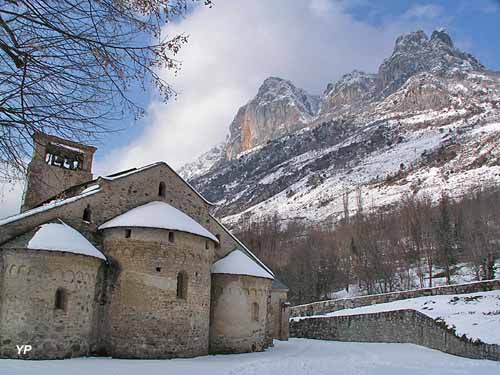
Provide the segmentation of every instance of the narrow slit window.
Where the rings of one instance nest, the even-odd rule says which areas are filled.
[[[177,289],[176,294],[178,299],[186,299],[187,293],[187,277],[185,273],[180,271],[177,275]]]
[[[166,187],[164,182],[160,182],[158,192],[158,196],[163,197],[165,197],[166,193]]]
[[[132,230],[130,229],[126,229],[125,232],[125,238],[131,238]]]
[[[168,234],[168,238],[169,242],[173,243],[175,240],[174,232],[171,232],[171,230]]]
[[[216,239],[217,237],[218,242],[215,243],[215,248],[218,249],[220,248],[220,242],[221,238],[220,234],[216,234]]]
[[[210,247],[210,245],[209,240],[206,240],[205,243],[205,248],[207,251]]]
[[[66,309],[67,296],[65,290],[61,288],[58,288],[55,295],[55,309],[57,310],[61,310],[65,311]]]
[[[87,222],[91,222],[92,215],[91,210],[89,205],[84,209],[83,216],[83,221]]]
[[[259,307],[258,303],[254,302],[252,305],[252,320],[257,321],[259,320]]]

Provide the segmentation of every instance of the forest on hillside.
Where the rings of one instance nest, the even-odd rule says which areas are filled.
[[[435,279],[445,280],[445,284],[450,284],[461,265],[466,264],[474,280],[483,280],[495,278],[495,260],[500,257],[500,187],[470,191],[458,199],[452,199],[443,194],[437,204],[426,196],[408,195],[394,208],[364,213],[361,207],[354,216],[345,215],[343,220],[335,225],[322,223],[310,225],[300,221],[287,221],[285,225],[277,215],[241,225],[236,230],[238,236],[275,272],[276,276],[290,287],[289,298],[293,305],[331,298],[332,292],[356,287],[363,295],[435,286]]]

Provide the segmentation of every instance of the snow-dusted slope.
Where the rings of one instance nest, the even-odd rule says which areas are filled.
[[[354,213],[360,200],[364,210],[397,203],[403,194],[426,194],[437,199],[444,190],[451,196],[458,196],[471,188],[500,183],[500,160],[497,155],[500,150],[500,76],[485,69],[474,57],[455,48],[448,34],[440,29],[429,37],[420,31],[398,37],[393,54],[383,62],[376,75],[355,71],[342,77],[336,84],[329,85],[323,96],[316,116],[306,109],[307,95],[294,92],[288,81],[273,79],[268,80],[256,98],[252,116],[266,119],[266,132],[272,126],[278,129],[292,125],[282,116],[269,117],[267,104],[276,102],[299,103],[302,126],[281,136],[268,136],[266,140],[230,158],[224,157],[199,173],[190,171],[192,184],[211,201],[217,204],[217,213],[229,225],[245,218],[278,213],[285,218],[301,218],[314,221],[335,220],[343,213],[343,195],[348,193],[350,211]],[[242,137],[228,140],[225,150],[235,150]],[[236,133],[242,135],[254,133]]]
[[[215,146],[205,153],[201,155],[198,159],[193,162],[184,165],[179,171],[179,173],[184,179],[189,180],[205,174],[209,172],[213,167],[225,157],[225,144],[220,144]]]

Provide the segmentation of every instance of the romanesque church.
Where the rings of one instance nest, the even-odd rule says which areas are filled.
[[[39,133],[34,136],[34,154],[28,168],[26,189],[20,214],[0,219],[0,358],[19,358],[16,345],[29,344],[34,349],[22,358],[45,359],[97,355],[125,358],[161,358],[190,357],[210,354],[260,351],[272,345],[273,338],[286,339],[288,335],[286,287],[274,278],[273,272],[210,213],[212,205],[165,163],[161,162],[95,178],[92,174],[94,147]]]

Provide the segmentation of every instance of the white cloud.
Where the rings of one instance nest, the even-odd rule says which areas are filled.
[[[444,10],[441,6],[434,4],[417,4],[408,9],[403,15],[404,19],[421,21],[422,20],[433,20],[441,16]]]
[[[262,81],[269,76],[279,76],[291,80],[297,85],[313,93],[321,93],[329,82],[354,69],[373,72],[392,49],[395,39],[400,33],[426,27],[426,20],[416,17],[393,19],[380,26],[375,26],[353,19],[345,2],[324,0],[292,1],[286,0],[218,0],[213,8],[199,7],[184,19],[174,24],[169,24],[166,29],[170,35],[183,32],[190,35],[189,43],[182,51],[180,57],[184,62],[180,74],[174,78],[166,76],[180,94],[178,100],[165,104],[157,102],[151,103],[144,132],[128,146],[108,153],[95,167],[95,172],[101,174],[160,160],[166,161],[176,168],[192,160],[215,144],[224,140],[231,122],[239,107],[253,97]],[[0,201],[0,217],[7,208]]]
[[[164,105],[156,102],[151,104],[149,122],[142,136],[127,147],[113,152],[98,165],[99,170],[106,171],[129,167],[164,159],[176,168],[192,160],[215,144],[224,140],[230,123],[238,108],[254,96],[261,82],[270,75],[283,77],[314,93],[321,93],[328,83],[355,68],[374,72],[391,50],[396,36],[401,32],[412,30],[418,26],[405,18],[405,23],[397,21],[379,28],[355,20],[346,10],[343,3],[329,0],[314,0],[297,2],[283,1],[267,1],[219,0],[212,9],[198,7],[189,17],[174,25],[169,25],[167,30],[172,35],[183,31],[190,35],[189,42],[179,57],[184,61],[180,75],[171,81],[181,94],[177,101]]]
[[[9,184],[0,183],[0,218],[11,215],[18,212],[20,207],[21,203],[23,188],[23,184],[19,182],[15,181]]]

